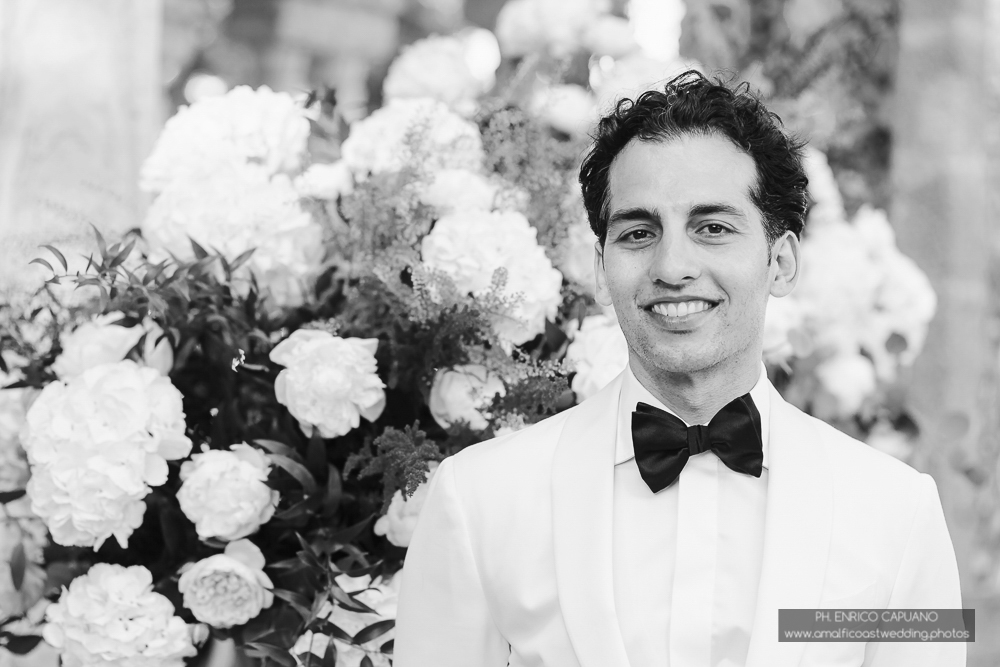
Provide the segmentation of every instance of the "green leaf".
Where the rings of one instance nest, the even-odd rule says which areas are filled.
[[[323,658],[323,667],[337,667],[337,651],[334,642],[331,640],[328,645]]]
[[[343,493],[341,476],[339,471],[334,465],[328,465],[328,475],[326,487],[326,492],[323,504],[324,513],[328,515],[333,515],[338,509]]]
[[[28,263],[31,264],[38,264],[46,268],[55,273],[54,269],[49,262],[41,258],[35,258]]]
[[[204,259],[208,257],[209,253],[200,245],[192,238],[189,237],[189,240],[192,246],[193,253],[198,260]]]
[[[0,504],[4,504],[18,499],[22,497],[26,494],[26,489],[19,489],[12,491],[4,492],[0,492]]]
[[[349,596],[339,585],[335,584],[331,588],[331,594],[335,601],[345,608],[360,613],[376,613],[375,611],[363,603]]]
[[[103,236],[95,225],[91,224],[91,226],[94,230],[99,251],[103,260],[107,258],[107,247],[106,242]]]
[[[354,636],[353,640],[355,644],[364,644],[384,634],[393,628],[395,624],[395,619],[386,619],[388,620],[379,621],[362,629]]]
[[[285,667],[295,667],[295,661],[291,654],[286,650],[274,645],[257,642],[249,642],[244,645],[244,652],[250,657],[271,659]]]
[[[273,589],[274,596],[287,602],[294,610],[300,614],[304,621],[308,621],[310,614],[310,605],[308,599],[303,595],[288,590],[280,589]]]
[[[371,659],[368,655],[365,655],[359,663],[359,667],[375,667]]]
[[[270,454],[270,458],[273,463],[287,472],[301,484],[306,494],[311,495],[315,494],[318,489],[317,483],[305,466],[289,457],[279,454]]]
[[[7,640],[4,648],[13,654],[18,655],[25,655],[33,650],[42,640],[42,636],[28,635],[18,635],[6,634]]]
[[[110,264],[108,268],[114,268],[120,265],[128,258],[136,243],[136,239],[134,237],[132,241],[119,252],[117,254]]]
[[[15,546],[11,554],[9,564],[10,564],[11,578],[15,590],[20,591],[22,586],[27,565],[26,557],[23,542],[18,542]]]
[[[68,265],[67,261],[62,253],[58,249],[51,245],[43,245],[39,247],[41,247],[49,250],[53,254],[63,267],[64,271],[68,271]]]
[[[233,271],[235,271],[248,261],[251,256],[255,251],[255,248],[251,248],[238,256],[236,259],[231,262],[230,266]]]
[[[394,639],[391,639],[381,645],[380,650],[384,654],[389,655],[393,655],[394,645]]]
[[[318,619],[314,625],[314,631],[334,637],[346,643],[350,644],[353,641],[351,635],[347,633],[330,621],[323,619]]]
[[[255,439],[250,442],[259,446],[274,454],[282,455],[292,459],[300,463],[304,463],[304,461],[296,451],[290,447],[278,441],[266,439]]]

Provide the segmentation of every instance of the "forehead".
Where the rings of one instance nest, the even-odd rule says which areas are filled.
[[[715,135],[685,134],[665,141],[645,141],[634,139],[620,152],[611,166],[609,174],[609,192],[611,209],[654,205],[658,207],[687,207],[706,202],[723,203],[745,207],[751,206],[749,194],[756,181],[756,167],[752,158],[726,138]]]

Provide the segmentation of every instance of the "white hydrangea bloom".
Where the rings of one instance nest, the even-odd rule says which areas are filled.
[[[342,574],[335,579],[345,592],[356,594],[352,596],[377,613],[360,613],[327,603],[321,608],[319,617],[327,619],[349,634],[354,635],[361,630],[377,622],[396,618],[399,588],[403,574],[401,570],[389,579],[379,578],[372,580],[369,575],[353,578]],[[391,667],[390,658],[379,650],[380,646],[393,639],[395,631],[391,630],[360,646],[349,644],[323,634],[308,632],[302,635],[290,651],[298,665],[305,665],[298,656],[310,652],[319,659],[323,657],[329,643],[333,640],[337,653],[337,667],[359,667],[366,656],[370,659],[373,667]]]
[[[353,172],[357,181],[365,181],[369,175],[396,172],[409,165],[418,166],[431,172],[443,169],[462,169],[476,171],[481,168],[483,157],[482,138],[476,126],[448,109],[444,103],[428,98],[392,100],[366,118],[354,123],[341,148],[343,160]]]
[[[430,183],[420,195],[421,201],[435,209],[439,217],[467,210],[489,211],[493,209],[500,188],[481,174],[463,169],[443,169],[434,174]]]
[[[46,522],[57,544],[98,547],[113,534],[124,549],[130,535],[141,523],[145,507],[142,501],[152,486],[162,485],[168,477],[167,461],[187,457],[192,443],[186,436],[181,393],[157,371],[127,360],[92,368],[66,382],[56,381],[46,386],[28,412],[23,445],[33,469],[27,489],[33,511]]]
[[[419,515],[427,496],[431,480],[439,465],[436,461],[428,462],[428,474],[425,482],[421,483],[409,498],[404,498],[402,491],[398,490],[394,493],[387,512],[377,520],[373,528],[375,534],[385,536],[392,545],[403,547],[408,547],[410,543]]]
[[[578,330],[571,329],[569,333],[572,340],[566,351],[566,359],[574,365],[576,372],[571,384],[578,402],[582,402],[599,391],[625,369],[629,360],[629,350],[625,337],[615,316],[602,314],[585,317]]]
[[[496,395],[504,396],[506,392],[503,381],[496,375],[488,371],[484,366],[476,364],[468,364],[440,369],[435,375],[429,399],[429,408],[436,422],[445,429],[458,420],[465,421],[473,430],[482,430],[488,426],[487,416],[482,413]]]
[[[592,295],[596,294],[596,279],[594,262],[595,258],[595,244],[598,240],[585,217],[568,226],[568,233],[566,238],[559,248],[558,268],[568,280],[585,289],[588,294]]]
[[[271,350],[270,361],[287,367],[278,374],[275,386],[277,400],[288,408],[306,434],[311,435],[316,428],[324,439],[338,437],[359,426],[361,417],[373,422],[380,416],[385,406],[384,383],[378,378],[375,354],[378,344],[378,339],[340,338],[324,331],[299,329]]]
[[[48,544],[47,530],[43,521],[31,512],[29,498],[23,497],[0,505],[0,617],[23,615],[41,599],[44,592],[46,577],[44,565],[43,550]],[[19,545],[23,548],[26,565],[20,587],[15,587],[10,565],[13,552]]]
[[[68,667],[183,667],[187,658],[198,654],[193,642],[194,628],[174,614],[174,607],[166,597],[152,591],[152,576],[144,566],[123,567],[118,564],[97,563],[86,574],[73,579],[68,589],[64,588],[58,603],[49,606],[46,613],[47,623],[42,631],[45,641],[61,650],[63,663]]]
[[[298,170],[305,151],[310,129],[305,109],[287,93],[275,92],[263,85],[255,91],[247,86],[237,86],[223,96],[207,98],[187,107],[182,107],[167,122],[151,154],[142,167],[141,187],[146,191],[160,192],[179,180],[186,180],[194,173],[204,173],[218,167],[256,165],[268,176]]]
[[[240,539],[254,533],[272,517],[280,498],[280,493],[265,484],[272,465],[267,454],[244,443],[232,445],[229,450],[212,450],[203,445],[202,453],[194,455],[182,464],[180,474],[182,485],[176,495],[182,511],[194,523],[199,537],[205,539],[213,537],[228,541]]]
[[[295,306],[302,302],[309,280],[316,271],[322,258],[322,228],[300,204],[300,196],[286,175],[270,177],[261,169],[253,166],[215,168],[211,173],[199,172],[173,183],[160,194],[150,207],[142,225],[143,235],[154,252],[169,253],[183,260],[193,260],[192,239],[207,250],[216,250],[231,261],[248,250],[255,250],[246,265],[279,306]]]
[[[606,70],[599,60],[592,65],[590,79],[591,86],[598,98],[598,109],[602,112],[609,112],[619,100],[625,97],[633,99],[643,92],[652,88],[661,88],[671,78],[689,69],[702,69],[697,62],[686,60],[662,60],[639,53],[635,53],[612,61]]]
[[[520,300],[510,313],[510,318],[497,318],[494,327],[501,338],[514,344],[523,344],[543,332],[546,319],[553,319],[561,301],[562,274],[553,267],[543,248],[537,242],[537,233],[522,214],[514,212],[480,212],[466,211],[443,217],[422,241],[422,260],[427,267],[444,272],[462,289],[478,296],[489,290],[495,270],[503,268],[507,271],[506,295],[521,294]]]
[[[383,93],[386,100],[410,98],[430,98],[440,101],[459,113],[466,115],[474,112],[477,98],[494,86],[495,73],[485,74],[471,69],[468,45],[461,35],[432,35],[403,47],[402,52],[391,64],[383,84]]]
[[[142,359],[144,364],[155,369],[164,375],[168,374],[173,364],[173,351],[160,326],[148,318],[138,326],[127,327],[117,323],[125,317],[123,312],[114,311],[83,323],[71,332],[61,337],[62,351],[51,367],[61,379],[66,380],[94,367],[123,360],[131,349],[145,336]]]
[[[178,588],[184,599],[184,606],[191,610],[197,620],[217,628],[228,628],[245,623],[259,615],[262,610],[271,606],[273,602],[273,583],[263,571],[265,559],[259,548],[247,539],[242,539],[229,543],[222,554],[214,555],[184,567],[178,582]]]
[[[628,19],[608,14],[595,18],[585,29],[582,36],[582,45],[595,56],[610,56],[614,58],[621,58],[635,51],[639,48],[633,28]]]

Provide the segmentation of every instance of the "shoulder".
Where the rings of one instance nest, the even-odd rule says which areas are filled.
[[[486,474],[515,467],[519,469],[543,467],[544,462],[550,461],[557,445],[565,423],[580,406],[576,406],[515,432],[491,439],[468,447],[451,457],[457,474],[464,475],[473,475]]]

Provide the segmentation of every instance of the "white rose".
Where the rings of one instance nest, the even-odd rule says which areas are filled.
[[[428,98],[392,100],[366,118],[352,124],[350,134],[341,147],[343,160],[351,169],[357,181],[364,181],[372,174],[398,172],[408,166],[421,168],[432,172],[442,169],[463,169],[475,171],[481,168],[483,159],[482,140],[477,126],[451,111],[441,102]]]
[[[162,337],[164,331],[157,324],[148,318],[139,326],[125,327],[117,323],[125,317],[123,313],[117,311],[95,317],[90,321],[83,323],[70,333],[63,335],[61,339],[62,351],[51,367],[59,377],[64,380],[74,377],[95,366],[120,361],[146,336],[143,348],[143,358],[147,365],[166,375],[172,365],[173,353],[168,340]]]
[[[581,86],[574,84],[559,84],[540,88],[532,100],[532,111],[546,123],[555,129],[575,137],[585,137],[593,130],[599,117],[597,111],[597,102],[594,95]]]
[[[379,578],[373,581],[369,575],[353,578],[343,574],[336,578],[338,585],[356,599],[373,609],[376,613],[358,613],[327,603],[321,608],[319,617],[328,620],[347,633],[353,635],[374,623],[396,618],[398,593],[402,575],[400,570],[390,580]],[[310,652],[321,660],[330,641],[334,642],[337,654],[337,667],[359,667],[366,655],[374,667],[390,667],[390,657],[380,651],[380,647],[394,638],[394,629],[389,631],[360,646],[349,644],[323,634],[308,632],[302,635],[290,651],[298,665],[305,665],[298,656]]]
[[[378,378],[375,354],[378,344],[378,339],[341,338],[322,331],[301,329],[294,332],[271,351],[270,360],[287,367],[278,374],[275,386],[277,400],[288,408],[306,434],[311,435],[316,428],[324,439],[338,437],[359,426],[361,417],[373,422],[380,416],[385,406],[384,383]]]
[[[348,167],[342,159],[332,163],[317,163],[312,165],[301,175],[295,179],[294,184],[295,189],[301,196],[329,200],[335,200],[342,196],[350,195],[353,191],[354,187],[353,177]]]
[[[194,523],[200,539],[215,538],[230,541],[239,539],[254,533],[272,517],[281,496],[265,484],[272,465],[266,453],[244,443],[232,445],[230,451],[209,449],[203,445],[201,454],[196,454],[182,464],[180,474],[182,485],[176,495],[182,511]]]
[[[401,547],[408,547],[421,510],[426,499],[431,479],[439,466],[439,462],[429,462],[426,481],[421,483],[410,497],[404,499],[402,491],[398,490],[394,493],[386,514],[378,519],[373,528],[375,534],[384,536],[394,545]]]
[[[495,71],[474,71],[470,66],[470,55],[467,43],[461,36],[451,35],[444,36],[432,35],[406,46],[390,66],[383,85],[384,99],[389,100],[407,98],[432,98],[444,103],[465,116],[475,110],[475,100],[492,87],[495,79]]]
[[[47,530],[44,523],[30,511],[30,500],[23,497],[0,505],[0,617],[23,615],[41,599],[45,588],[46,576],[44,565],[43,549],[48,545]],[[22,547],[26,563],[20,587],[14,587],[11,559],[14,551],[18,546]]]
[[[623,57],[638,49],[633,29],[628,19],[611,15],[602,15],[589,24],[584,31],[582,41],[585,48],[595,55],[600,56],[607,55],[616,58]]]
[[[169,253],[184,261],[195,258],[191,239],[209,251],[215,250],[231,261],[247,251],[254,250],[244,268],[235,277],[245,279],[247,272],[252,272],[260,285],[280,306],[296,306],[303,301],[308,285],[323,257],[322,228],[301,205],[299,194],[288,177],[281,175],[270,177],[260,167],[243,165],[217,168],[175,180],[152,203],[142,224],[143,235],[154,252]],[[299,282],[298,289],[289,290],[286,283],[290,280]]]
[[[625,369],[629,360],[629,350],[626,340],[617,320],[614,315],[594,315],[586,317],[578,330],[570,329],[569,333],[572,340],[566,351],[566,359],[575,366],[576,373],[570,385],[577,397],[578,402],[582,402],[599,391]]]
[[[445,169],[435,173],[431,182],[421,194],[421,202],[434,207],[439,217],[466,210],[492,211],[499,188],[482,175],[464,169]]]
[[[273,584],[263,571],[265,560],[259,548],[248,540],[243,539],[228,543],[223,554],[217,554],[184,567],[178,582],[178,588],[184,599],[184,606],[191,610],[196,619],[217,628],[228,628],[245,623],[259,615],[262,609],[271,607],[273,600]]]
[[[875,392],[876,386],[876,377],[875,370],[870,360],[860,354],[842,353],[823,361],[816,367],[815,372],[822,388],[835,402],[835,415],[842,418],[847,418],[857,414],[866,398]]]
[[[448,275],[461,290],[480,296],[488,293],[495,272],[502,267],[507,271],[507,280],[504,295],[512,297],[520,295],[518,302],[511,310],[508,317],[498,317],[493,324],[500,338],[515,344],[525,343],[544,331],[546,320],[554,318],[561,300],[562,275],[552,264],[542,247],[536,241],[536,231],[522,214],[514,212],[484,212],[464,211],[439,219],[430,233],[422,241],[422,258],[425,265]]]
[[[429,407],[434,418],[442,427],[447,428],[456,421],[465,421],[473,430],[482,430],[488,426],[487,417],[482,411],[488,407],[496,395],[504,396],[506,391],[502,380],[483,366],[474,364],[468,364],[446,369],[440,369],[435,375],[429,400]]]
[[[142,501],[152,487],[166,483],[168,472],[167,461],[187,457],[192,445],[186,435],[181,393],[155,370],[127,360],[91,368],[66,382],[56,381],[46,386],[28,411],[23,444],[33,471],[27,489],[34,512],[46,522],[57,544],[98,547],[113,534],[124,549],[129,536],[141,523],[145,507]]]
[[[193,628],[174,614],[174,607],[166,597],[152,591],[152,576],[144,566],[127,567],[98,562],[86,574],[73,579],[68,589],[64,588],[58,603],[48,606],[46,617],[48,622],[42,631],[45,641],[61,650],[63,663],[68,667],[183,667],[186,658],[195,656],[198,652],[192,641]]]
[[[176,181],[188,179],[194,174],[203,174],[217,167],[252,164],[259,166],[267,175],[298,170],[311,129],[304,108],[287,93],[272,91],[264,85],[255,91],[247,86],[237,86],[225,95],[202,100],[188,107],[182,107],[167,122],[151,154],[142,167],[141,187],[146,191],[161,192]]]

